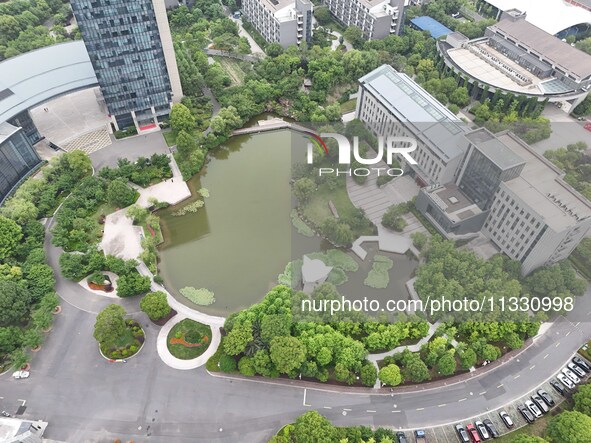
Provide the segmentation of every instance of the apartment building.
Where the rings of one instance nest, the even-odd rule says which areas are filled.
[[[326,0],[325,4],[333,15],[346,26],[355,26],[361,29],[365,38],[369,40],[380,39],[392,34],[399,34],[402,28],[404,13],[404,0]]]
[[[360,79],[356,116],[377,136],[409,136],[417,139],[418,147],[413,156],[418,165],[408,165],[403,158],[399,158],[401,163],[421,186],[453,181],[459,172],[460,165],[469,144],[463,135],[470,129],[452,113],[405,74],[398,72],[388,65],[384,65]]]
[[[244,16],[265,39],[270,43],[279,43],[282,47],[286,48],[291,45],[299,45],[303,42],[310,43],[312,35],[312,18],[313,6],[310,0],[242,0],[242,11]]]

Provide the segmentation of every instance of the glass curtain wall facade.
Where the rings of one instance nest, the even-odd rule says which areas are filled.
[[[135,125],[140,126],[156,123],[155,117],[169,114],[172,100],[171,83],[166,66],[164,53],[154,10],[152,0],[72,0],[71,4],[92,63],[108,109],[120,129]]]
[[[0,205],[10,195],[11,191],[41,163],[41,160],[24,132],[21,128],[17,128],[7,123],[2,123],[0,126]]]

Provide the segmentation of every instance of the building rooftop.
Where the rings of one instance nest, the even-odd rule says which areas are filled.
[[[445,185],[436,185],[426,189],[432,200],[442,210],[448,215],[449,219],[457,223],[478,214],[482,213],[481,209],[463,193],[459,187],[453,183],[449,183]]]
[[[543,7],[540,7],[540,0],[487,0],[487,2],[503,11],[513,9],[517,9],[527,13],[526,21],[540,28],[549,34],[554,35],[572,26],[584,23],[591,23],[591,12],[580,7],[570,4],[566,1],[562,0],[543,0]],[[587,0],[586,4],[591,4]],[[580,0],[581,3],[586,3]]]
[[[28,52],[18,56],[10,58],[0,63],[0,122],[5,121],[20,113],[59,95],[98,85],[98,81],[83,41],[72,41],[58,44]]]
[[[411,23],[421,30],[429,32],[433,38],[437,39],[448,34],[452,33],[452,31],[444,25],[436,20],[428,16],[422,16],[411,19]]]
[[[462,135],[470,129],[444,106],[405,74],[398,72],[388,65],[383,65],[360,79],[360,83],[366,87],[381,103],[401,121],[408,123],[415,127],[415,133],[444,159],[448,160],[463,155],[464,151],[462,147],[464,143]]]
[[[495,32],[500,31],[505,35],[527,47],[544,58],[583,79],[591,76],[591,56],[575,48],[525,20],[513,20],[506,18],[490,26],[489,29]],[[577,8],[580,12],[584,10]]]
[[[494,136],[491,132],[484,128],[480,128],[476,130],[466,135],[466,136],[473,144],[477,146],[480,151],[502,170],[506,170],[523,164],[525,160],[507,146],[498,138]]]
[[[13,134],[19,130],[21,128],[18,128],[6,122],[1,122],[0,125],[0,144],[1,144],[6,140]]]
[[[591,217],[591,203],[562,179],[562,172],[546,159],[538,154],[534,150],[512,133],[506,132],[498,135],[498,139],[526,162],[520,176],[501,185],[507,187],[527,204],[540,214],[549,227],[558,232],[563,230],[576,223],[581,219]]]

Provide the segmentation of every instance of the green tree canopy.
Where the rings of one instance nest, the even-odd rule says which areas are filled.
[[[0,261],[4,261],[10,257],[23,236],[21,228],[16,222],[3,216],[0,216]]]
[[[336,436],[336,430],[330,421],[321,415],[316,411],[310,411],[299,417],[296,421],[292,435],[294,443],[333,443],[337,441]]]
[[[551,419],[548,424],[546,433],[552,443],[587,443],[591,441],[591,417],[576,411],[566,411]]]
[[[190,134],[194,131],[195,127],[195,118],[189,109],[184,104],[178,103],[173,105],[170,114],[170,120],[171,128],[176,131],[184,131]]]
[[[32,299],[32,295],[22,284],[11,281],[0,281],[0,325],[5,326],[18,321],[27,313]]]
[[[161,291],[156,291],[158,292],[149,293],[143,297],[140,303],[140,309],[148,315],[151,320],[158,320],[164,318],[170,314],[171,308],[167,301],[167,297],[165,293]]]
[[[573,398],[575,405],[574,409],[579,412],[591,416],[591,385],[585,384],[580,386],[577,392],[573,396]]]
[[[126,313],[123,307],[115,304],[111,304],[104,309],[97,315],[94,330],[93,336],[101,345],[113,343],[116,339],[124,334],[126,329],[125,318]]]
[[[380,369],[378,376],[380,380],[383,384],[391,386],[395,386],[399,385],[402,381],[402,377],[400,369],[396,364],[390,364]]]
[[[302,342],[296,337],[290,337],[280,336],[275,338],[271,341],[270,350],[270,356],[272,361],[279,372],[287,374],[299,368],[305,360],[306,356],[306,348]]]
[[[120,208],[123,208],[131,205],[135,202],[137,195],[136,191],[131,188],[123,179],[115,179],[109,183],[107,190],[107,198],[110,204]]]

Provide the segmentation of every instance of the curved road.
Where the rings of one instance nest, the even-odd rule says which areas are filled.
[[[57,273],[57,289],[64,300],[63,308],[42,350],[34,358],[30,379],[15,381],[7,373],[1,377],[2,389],[1,409],[13,413],[24,399],[27,407],[23,417],[48,421],[47,438],[71,442],[123,440],[162,442],[265,442],[281,426],[307,410],[318,409],[338,425],[358,425],[385,426],[406,429],[439,425],[469,418],[476,414],[500,407],[526,394],[554,374],[591,335],[591,292],[577,300],[577,308],[568,318],[561,318],[530,346],[505,364],[474,373],[468,380],[427,388],[394,390],[394,394],[340,393],[281,383],[237,380],[210,376],[203,368],[192,371],[176,371],[166,366],[157,355],[155,344],[158,330],[137,308],[138,300],[125,299],[118,302],[143,323],[148,342],[140,354],[126,363],[108,363],[98,355],[92,333],[96,313],[113,300],[87,296],[78,285],[67,280]],[[52,246],[48,235],[46,247],[50,264],[57,267],[60,250]]]

